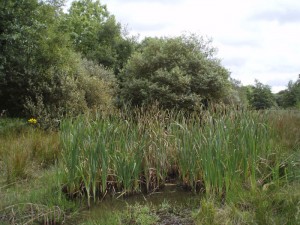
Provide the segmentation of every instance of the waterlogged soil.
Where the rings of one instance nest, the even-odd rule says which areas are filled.
[[[123,197],[116,198],[119,196],[107,196],[103,201],[98,203],[94,205],[88,210],[84,210],[80,215],[80,220],[82,224],[87,220],[91,220],[96,221],[104,216],[105,212],[121,212],[126,210],[129,206],[133,206],[137,204],[142,206],[144,205],[151,206],[152,212],[154,214],[158,217],[157,225],[193,225],[194,223],[191,215],[193,210],[197,209],[200,205],[201,195],[192,193],[192,192],[184,190],[183,188],[175,184],[170,184],[165,186],[162,190],[157,191],[147,195],[139,194],[127,197],[121,196]]]
[[[183,209],[182,211],[178,212],[159,212],[159,210],[156,214],[159,218],[159,219],[157,223],[159,225],[193,225],[194,223],[194,222],[191,217],[191,209]]]

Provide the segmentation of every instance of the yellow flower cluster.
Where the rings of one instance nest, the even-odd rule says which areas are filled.
[[[31,118],[27,121],[31,124],[36,124],[37,122],[38,121],[34,118]]]

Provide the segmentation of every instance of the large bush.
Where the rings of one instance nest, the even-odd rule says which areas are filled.
[[[115,87],[115,82],[113,73],[94,63],[80,58],[77,54],[77,61],[73,60],[73,69],[70,71],[51,71],[49,75],[49,82],[39,87],[39,89],[35,89],[35,97],[27,97],[27,101],[24,105],[25,109],[25,115],[38,118],[40,125],[45,128],[58,126],[61,118],[67,116],[74,116],[86,112],[91,109],[102,110],[107,110],[113,106],[113,99]]]
[[[147,38],[141,44],[139,49],[131,57],[121,74],[121,87],[119,95],[121,103],[129,103],[134,106],[146,105],[151,104],[157,100],[161,106],[165,108],[179,108],[192,109],[206,100],[219,101],[225,96],[229,86],[229,72],[221,65],[219,60],[214,57],[215,51],[210,45],[210,42],[205,41],[203,38],[195,35],[183,36],[172,38]]]

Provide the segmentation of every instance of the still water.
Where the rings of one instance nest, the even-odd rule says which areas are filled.
[[[107,216],[108,212],[120,212],[125,211],[128,205],[140,204],[141,205],[150,205],[154,207],[160,207],[163,203],[167,203],[172,207],[180,207],[180,209],[189,212],[194,209],[200,206],[201,195],[185,190],[179,186],[175,184],[170,184],[165,186],[162,190],[145,195],[141,194],[137,194],[130,196],[125,197],[123,196],[118,197],[118,193],[114,196],[106,196],[105,199],[92,206],[89,210],[83,210],[79,215],[77,221],[93,220],[97,221],[97,219]],[[67,223],[70,224],[74,224],[74,220]],[[180,224],[190,224],[188,223],[177,223]],[[176,219],[175,217],[171,219]]]

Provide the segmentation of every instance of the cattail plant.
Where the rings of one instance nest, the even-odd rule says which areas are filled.
[[[213,193],[223,196],[229,191],[239,185],[248,185],[255,189],[258,180],[266,176],[267,170],[262,161],[269,158],[272,153],[273,146],[271,129],[267,122],[267,113],[252,111],[241,111],[220,105],[215,105],[209,109],[187,114],[186,112],[161,110],[156,107],[148,108],[141,108],[130,112],[121,112],[108,116],[94,115],[81,116],[75,119],[63,121],[61,125],[61,140],[63,148],[63,160],[65,168],[69,192],[85,192],[90,206],[91,197],[95,200],[101,196],[105,196],[110,190],[122,195],[138,192],[145,188],[147,192],[158,190],[168,179],[168,172],[176,167],[178,173],[177,182],[196,191],[199,183],[203,185],[207,193]]]

